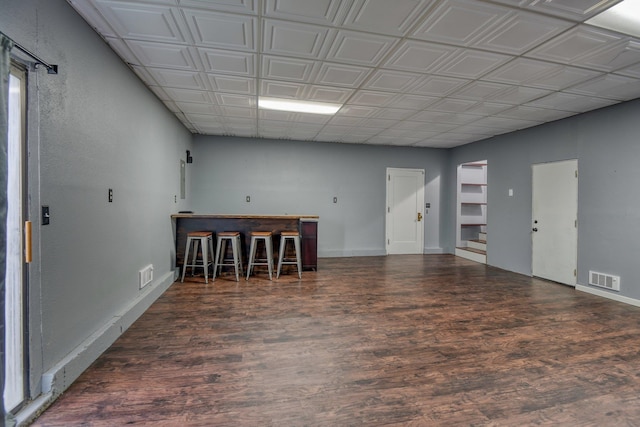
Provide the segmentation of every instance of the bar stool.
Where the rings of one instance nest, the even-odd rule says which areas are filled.
[[[247,270],[247,275],[246,280],[248,280],[253,266],[260,265],[267,265],[269,273],[269,280],[272,280],[273,266],[273,255],[272,236],[272,232],[266,231],[265,232],[259,231],[250,232],[251,239],[250,243],[249,260]],[[266,259],[260,259],[256,260],[256,253],[258,244],[261,240],[264,244],[266,253]]]
[[[213,264],[213,251],[212,232],[201,231],[187,232],[187,239],[184,256],[183,269],[181,279],[183,283],[187,267],[191,267],[192,276],[194,276],[194,269],[201,266],[204,270],[205,283],[208,283],[208,272],[209,266]],[[197,260],[198,254],[198,247],[200,244],[202,248],[202,257],[200,261]],[[189,263],[189,256],[192,245],[193,245],[193,258],[191,263]]]
[[[297,265],[298,276],[301,280],[301,246],[300,233],[297,231],[282,231],[280,241],[279,256],[277,268],[277,278],[279,278],[282,265]],[[285,259],[286,247],[286,243],[291,240],[294,244],[295,256],[295,260],[291,259]]]
[[[218,273],[218,268],[221,272],[223,266],[233,266],[235,271],[236,281],[239,281],[239,275],[243,275],[241,244],[240,232],[236,231],[228,231],[226,232],[221,232],[217,233],[217,245],[214,263],[213,280],[215,280],[215,278]],[[233,258],[226,260],[225,257],[228,242],[231,243]]]

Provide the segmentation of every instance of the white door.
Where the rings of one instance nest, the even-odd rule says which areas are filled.
[[[424,186],[425,172],[421,169],[409,169],[387,168],[387,201],[386,224],[386,242],[387,254],[422,254],[424,250],[424,223],[423,219],[424,209]]]
[[[576,286],[577,264],[577,231],[578,167],[577,160],[532,165],[532,197],[532,272],[534,276],[573,286]]]

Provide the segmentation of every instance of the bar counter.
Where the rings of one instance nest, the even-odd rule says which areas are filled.
[[[191,214],[181,213],[170,216],[175,223],[176,261],[176,266],[182,266],[184,257],[187,233],[193,231],[210,231],[214,233],[214,248],[215,246],[215,233],[222,231],[240,231],[242,238],[242,245],[243,259],[246,264],[251,231],[271,231],[273,234],[274,254],[278,254],[280,232],[286,230],[300,232],[302,243],[301,253],[303,270],[317,270],[317,229],[319,216],[315,215],[239,215],[217,214]]]

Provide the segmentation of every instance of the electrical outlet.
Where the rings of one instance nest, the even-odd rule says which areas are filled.
[[[333,202],[335,205],[338,201],[338,198],[337,197],[333,197]]]

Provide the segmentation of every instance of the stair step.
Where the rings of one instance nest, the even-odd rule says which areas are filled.
[[[474,261],[480,263],[486,264],[486,251],[467,247],[463,248],[459,247],[455,249],[455,255],[460,257]]]
[[[487,247],[486,240],[474,239],[467,241],[467,248],[485,251]]]
[[[455,249],[458,250],[463,250],[471,252],[478,254],[486,255],[486,250],[483,250],[470,247],[459,247]]]
[[[480,232],[479,235],[479,239],[481,240],[485,240],[486,242],[487,238],[487,233],[485,232]]]

